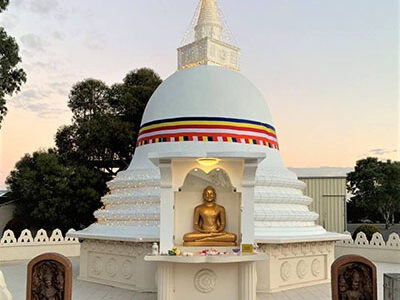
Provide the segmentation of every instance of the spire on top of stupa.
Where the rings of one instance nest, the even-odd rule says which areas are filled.
[[[218,8],[216,0],[201,0],[201,6],[198,19],[197,24],[195,28],[195,40],[199,40],[206,37],[214,38],[221,41],[222,28],[223,29],[218,16]]]
[[[202,0],[201,3],[200,14],[198,20],[198,25],[201,24],[206,24],[211,23],[218,24],[220,23],[218,19],[218,6],[216,0]]]
[[[227,25],[219,8],[216,0],[200,0],[200,1],[190,27],[186,33],[182,45],[178,50],[178,70],[205,64],[212,65],[217,65],[239,71],[239,63],[240,49],[234,45],[234,41]]]

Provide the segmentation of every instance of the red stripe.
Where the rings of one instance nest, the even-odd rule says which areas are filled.
[[[219,125],[176,125],[172,126],[167,126],[156,128],[145,130],[140,132],[140,135],[152,132],[163,130],[185,129],[199,128],[210,129],[230,129],[242,131],[251,131],[255,132],[264,133],[276,138],[276,134],[270,132],[266,130],[253,128],[241,127],[237,126]]]
[[[248,135],[225,134],[217,133],[207,133],[189,132],[191,133],[172,134],[166,135],[164,134],[156,135],[149,137],[143,138],[139,137],[138,141],[145,140],[150,140],[150,139],[154,140],[157,138],[166,138],[170,139],[172,137],[176,137],[174,138],[179,139],[179,137],[186,136],[190,137],[197,136],[199,137],[199,139],[204,136],[209,136],[214,138],[221,137],[222,137],[224,141],[228,141],[227,140],[228,137],[237,138],[239,142],[242,138],[246,139],[263,140],[268,140],[272,142],[273,143],[277,143],[267,138],[263,137]]]
[[[189,141],[193,141],[193,137],[196,136],[198,137],[198,141],[203,141],[203,136],[212,137],[214,142],[218,142],[218,137],[222,137],[224,142],[227,142],[229,137],[237,139],[237,143],[241,143],[241,139],[245,139],[246,143],[249,143],[249,139],[254,140],[254,144],[260,144],[261,139],[267,147],[269,142],[272,145],[278,147],[278,143],[269,139],[255,136],[243,135],[222,135],[218,133],[209,134],[199,133],[184,133],[186,134],[160,135],[153,136],[150,138],[138,138],[138,144],[143,142],[152,139],[154,144],[156,138],[167,138],[167,141],[170,142],[172,137],[175,137],[175,142],[180,142],[179,137],[186,136],[189,138]]]
[[[198,132],[195,131],[191,132],[180,132],[172,134],[168,134],[162,133],[154,135],[151,135],[147,137],[142,137],[142,135],[139,135],[138,140],[145,139],[154,139],[158,137],[180,136],[218,136],[225,137],[223,136],[230,137],[247,137],[261,139],[269,139],[268,136],[269,137],[274,138],[276,139],[276,136],[272,136],[267,134],[268,137],[261,137],[245,134],[247,135],[225,133],[221,132],[212,133],[202,132]]]

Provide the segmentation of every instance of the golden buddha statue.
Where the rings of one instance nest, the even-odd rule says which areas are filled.
[[[185,234],[183,238],[184,241],[183,246],[236,246],[236,234],[224,232],[226,220],[225,210],[223,206],[216,204],[216,192],[214,188],[209,186],[203,192],[203,197],[204,203],[196,207],[194,211],[194,221],[193,221],[195,232]]]

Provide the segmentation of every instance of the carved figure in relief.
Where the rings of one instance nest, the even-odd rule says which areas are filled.
[[[63,266],[59,263],[55,261],[45,261],[35,265],[33,268],[32,285],[32,299],[37,300],[64,300],[64,294],[65,276]]]
[[[236,246],[236,234],[225,232],[226,218],[225,209],[223,206],[216,204],[216,192],[214,188],[209,186],[203,192],[203,204],[197,206],[194,210],[194,217],[193,224],[195,232],[185,234],[183,238],[184,241],[183,246]]]
[[[365,266],[358,264],[348,264],[341,270],[339,278],[339,294],[341,300],[369,300],[373,299],[372,294],[372,286],[371,277],[368,270]]]
[[[53,285],[53,275],[51,271],[49,270],[45,273],[44,278],[44,288],[41,292],[41,296],[42,295],[44,299],[51,300],[56,300],[60,299],[57,296],[57,290]]]

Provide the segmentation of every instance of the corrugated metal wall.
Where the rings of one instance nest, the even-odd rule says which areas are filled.
[[[305,182],[307,186],[303,193],[313,199],[310,209],[318,213],[320,217],[319,218],[318,223],[323,226],[326,230],[336,232],[344,232],[345,216],[345,206],[346,184],[346,178],[342,177],[320,177],[316,178],[299,178],[299,180]]]

